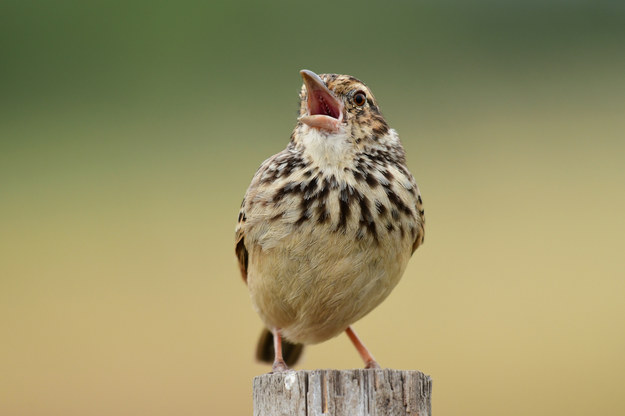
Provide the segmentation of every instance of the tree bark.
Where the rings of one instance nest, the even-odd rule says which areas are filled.
[[[273,374],[265,374],[254,378],[253,385],[254,416],[316,416],[321,415],[344,416],[379,416],[383,415],[400,416],[408,415],[431,416],[431,400],[432,382],[430,377],[418,371],[409,371],[388,369],[333,370],[291,371]]]

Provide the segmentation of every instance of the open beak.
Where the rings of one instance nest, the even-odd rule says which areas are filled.
[[[343,106],[342,102],[338,100],[326,86],[319,76],[313,72],[308,70],[301,70],[300,73],[306,86],[307,92],[307,103],[308,115],[301,116],[299,120],[311,127],[326,130],[332,132],[338,132],[343,116]]]

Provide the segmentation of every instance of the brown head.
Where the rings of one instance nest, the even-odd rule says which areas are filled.
[[[374,143],[387,134],[390,129],[383,117],[371,90],[361,81],[349,75],[327,74],[318,75],[308,70],[299,71],[305,81],[300,93],[300,101],[299,122],[296,131],[309,127],[323,134],[343,134],[347,136],[356,144],[369,142]]]

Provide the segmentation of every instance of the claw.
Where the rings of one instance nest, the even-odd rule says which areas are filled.
[[[272,373],[278,373],[290,370],[284,361],[285,360],[275,360],[272,366]]]

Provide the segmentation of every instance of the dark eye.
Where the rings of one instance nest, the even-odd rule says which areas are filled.
[[[360,91],[359,91],[354,94],[353,99],[354,104],[355,104],[358,106],[363,106],[366,102],[366,95],[364,92]]]

